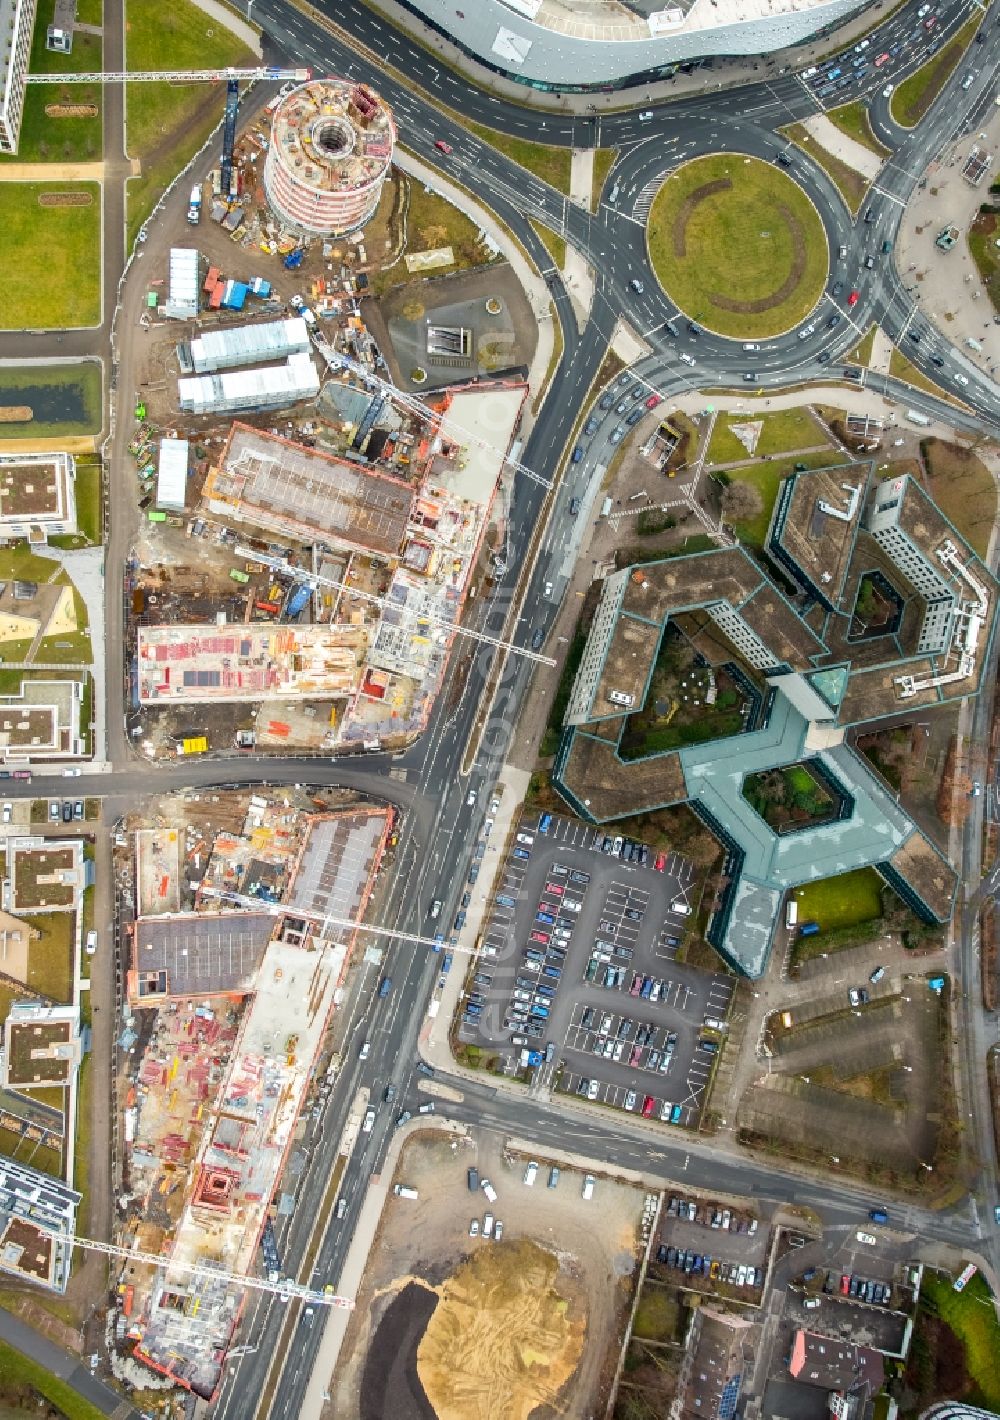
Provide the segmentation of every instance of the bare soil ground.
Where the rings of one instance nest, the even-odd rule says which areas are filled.
[[[506,1154],[496,1137],[484,1132],[460,1142],[429,1132],[415,1136],[405,1148],[396,1178],[419,1190],[418,1201],[390,1197],[372,1250],[325,1414],[343,1420],[526,1420],[530,1414],[597,1414],[614,1370],[637,1269],[638,1228],[644,1194],[599,1178],[593,1200],[583,1202],[580,1175],[565,1169],[555,1190],[546,1188],[548,1171],[543,1159],[532,1189],[522,1183],[526,1158]],[[469,1238],[470,1218],[482,1219],[487,1208],[504,1223],[502,1243]],[[492,1209],[482,1192],[468,1193],[466,1171],[471,1164],[492,1181],[500,1197]],[[532,1321],[529,1330],[513,1322],[522,1313]]]

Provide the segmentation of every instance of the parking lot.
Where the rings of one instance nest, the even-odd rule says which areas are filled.
[[[539,1067],[541,1084],[678,1125],[696,1121],[721,1041],[732,993],[732,980],[675,961],[689,921],[696,911],[700,884],[689,861],[553,814],[523,817],[498,880],[493,909],[486,922],[470,990],[463,1003],[458,1039],[504,1055],[513,1070],[527,1051],[529,1063]]]
[[[682,1195],[669,1197],[661,1215],[658,1243],[655,1256],[657,1265],[665,1269],[664,1280],[746,1300],[756,1299],[764,1284],[769,1231],[751,1210]]]

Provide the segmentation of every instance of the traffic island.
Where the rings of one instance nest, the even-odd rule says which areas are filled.
[[[743,339],[777,336],[798,324],[818,302],[828,274],[828,247],[820,217],[802,190],[788,176],[763,161],[731,152],[687,162],[668,177],[652,204],[647,234],[651,265],[664,290],[689,318],[723,336]]]

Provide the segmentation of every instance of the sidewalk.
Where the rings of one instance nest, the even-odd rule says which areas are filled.
[[[217,0],[194,0],[195,5],[207,15],[215,19],[249,46],[258,57],[262,54],[261,31],[257,26],[246,21],[234,10]]]
[[[979,370],[995,376],[1000,365],[1000,326],[995,325],[993,304],[968,249],[967,232],[982,203],[988,199],[987,187],[996,167],[992,163],[979,187],[974,187],[962,177],[962,169],[973,145],[995,154],[1000,146],[1000,109],[992,107],[983,128],[948,145],[928,167],[924,186],[916,189],[902,217],[897,236],[895,259],[900,276],[925,316],[953,346],[961,348],[964,359]],[[963,234],[950,252],[943,252],[934,245],[936,236],[948,225],[956,225]],[[973,350],[965,343],[971,335],[984,347],[981,353]]]

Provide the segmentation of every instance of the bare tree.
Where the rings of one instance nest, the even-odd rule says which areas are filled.
[[[724,517],[728,523],[748,521],[760,515],[763,508],[763,501],[759,490],[751,484],[741,481],[734,481],[725,488],[722,495],[721,504]]]

